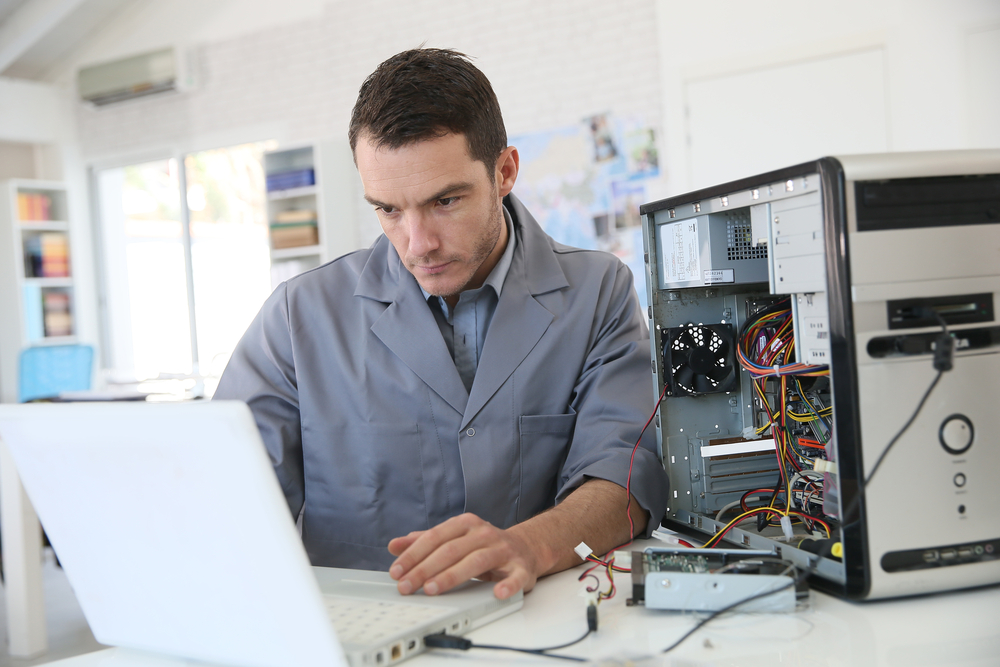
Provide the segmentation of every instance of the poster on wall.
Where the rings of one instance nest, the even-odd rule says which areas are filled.
[[[641,228],[639,206],[648,200],[648,183],[660,175],[654,130],[639,117],[621,117],[603,113],[584,118],[576,125],[510,136],[509,143],[517,148],[520,156],[520,169],[514,192],[524,203],[547,233],[559,242],[578,247],[612,252],[631,268],[640,301],[645,308],[646,301]]]

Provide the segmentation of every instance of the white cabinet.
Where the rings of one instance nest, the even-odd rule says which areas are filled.
[[[266,181],[268,220],[270,228],[272,286],[357,248],[356,198],[360,183],[347,142],[327,142],[272,151],[264,154],[264,168]]]
[[[58,182],[27,180],[11,180],[0,184],[0,315],[0,401],[9,402],[17,401],[17,379],[18,357],[21,350],[29,346],[72,343],[77,341],[76,302],[66,187]]]

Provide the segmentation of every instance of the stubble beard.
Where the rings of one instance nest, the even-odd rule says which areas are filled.
[[[501,226],[506,224],[502,211],[502,207],[498,194],[494,186],[494,195],[490,199],[493,203],[488,215],[497,223],[484,228],[484,233],[477,242],[473,253],[465,263],[472,268],[464,283],[458,289],[444,293],[440,293],[436,290],[431,290],[424,288],[430,294],[446,299],[458,296],[471,285],[476,274],[495,249],[501,235]]]

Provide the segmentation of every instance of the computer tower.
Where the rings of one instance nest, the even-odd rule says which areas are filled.
[[[829,157],[646,204],[641,207],[654,386],[659,402],[655,421],[660,453],[672,485],[664,525],[708,539],[729,527],[719,545],[771,550],[813,572],[812,584],[852,599],[898,597],[1000,582],[1000,326],[996,317],[1000,287],[1000,150]],[[953,341],[952,370],[944,371],[914,420],[888,452],[866,489],[861,487],[890,442],[912,416],[937,375],[932,359],[947,348],[944,327]],[[759,512],[731,527],[729,522],[749,511]]]

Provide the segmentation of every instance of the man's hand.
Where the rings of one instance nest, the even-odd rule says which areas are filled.
[[[498,599],[506,599],[520,590],[531,591],[539,577],[580,564],[581,560],[572,549],[585,539],[599,555],[631,539],[625,508],[629,498],[622,487],[603,479],[590,479],[573,492],[559,505],[509,529],[500,529],[472,514],[464,514],[450,519],[426,531],[418,531],[392,540],[387,547],[397,559],[388,570],[403,595],[423,589],[428,596],[442,593],[472,578],[497,582],[493,592]],[[649,515],[631,498],[630,513],[635,533],[643,532]]]
[[[520,590],[531,591],[539,575],[539,556],[515,531],[499,529],[475,515],[467,513],[450,519],[427,531],[414,532],[391,541],[388,546],[390,553],[398,557],[389,570],[391,576],[398,581],[398,590],[403,594],[409,594],[423,587],[426,594],[433,595],[446,591],[472,578],[498,582],[494,587],[494,596],[504,600]]]

